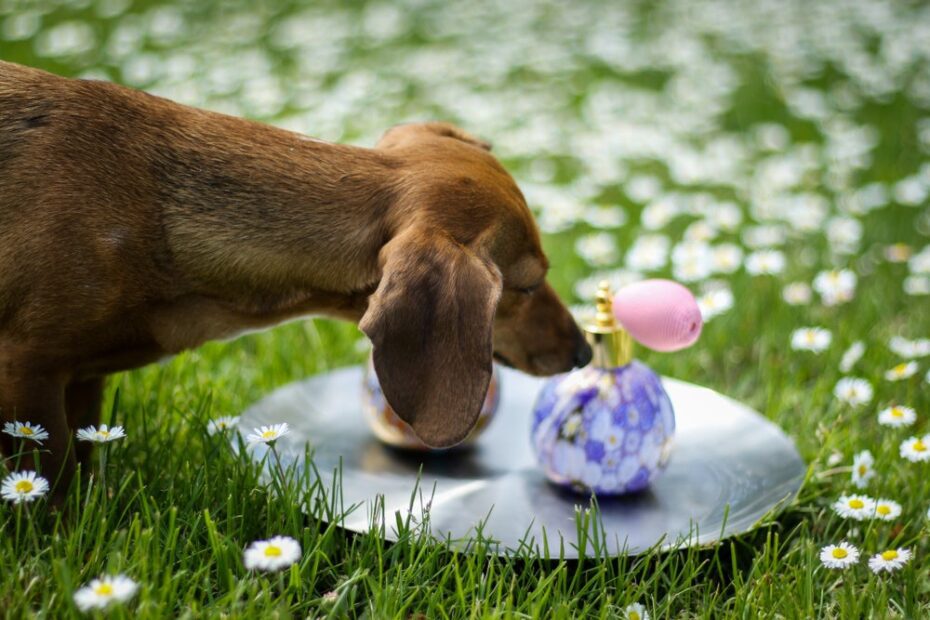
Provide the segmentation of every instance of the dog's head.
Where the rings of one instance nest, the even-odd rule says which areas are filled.
[[[450,446],[462,440],[473,427],[488,388],[494,359],[534,375],[549,375],[587,364],[592,354],[573,319],[545,279],[549,264],[542,250],[538,230],[522,194],[511,177],[490,153],[490,145],[445,122],[397,126],[385,134],[377,148],[389,151],[400,163],[397,202],[388,219],[393,236],[380,252],[382,278],[359,325],[372,341],[375,369],[388,402],[426,444],[436,447]]]

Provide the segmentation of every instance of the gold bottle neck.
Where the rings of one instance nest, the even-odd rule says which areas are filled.
[[[592,358],[590,365],[599,368],[607,369],[621,367],[630,363],[633,358],[633,342],[632,338],[627,331],[620,328],[614,332],[601,333],[585,330],[585,336],[592,349]]]
[[[621,367],[630,363],[633,358],[633,339],[627,331],[617,323],[612,310],[612,294],[608,283],[605,281],[600,283],[595,299],[596,311],[593,322],[584,327],[585,338],[592,348],[592,357],[591,366],[607,369]]]

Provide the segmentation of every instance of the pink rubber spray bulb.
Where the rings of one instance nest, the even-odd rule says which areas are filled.
[[[661,279],[651,279],[628,285],[616,293],[613,299],[613,310],[615,318],[630,334],[635,340],[649,348],[662,352],[676,351],[692,345],[700,335],[703,323],[701,314],[695,298],[687,288],[674,281]]]

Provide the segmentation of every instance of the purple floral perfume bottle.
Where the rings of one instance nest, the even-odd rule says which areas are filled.
[[[532,425],[532,445],[538,461],[547,477],[554,483],[580,492],[601,495],[618,495],[643,490],[658,476],[669,460],[675,423],[672,405],[657,375],[648,367],[632,358],[633,338],[615,319],[609,285],[604,281],[597,292],[595,318],[583,328],[594,353],[591,363],[584,368],[552,378],[545,384],[535,404]]]

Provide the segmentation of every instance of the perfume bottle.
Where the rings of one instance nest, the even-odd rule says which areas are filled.
[[[363,379],[362,402],[365,417],[373,433],[381,442],[394,447],[417,451],[444,451],[448,449],[434,449],[421,442],[410,427],[396,414],[386,399],[380,386],[371,355],[366,366]],[[488,390],[474,428],[462,442],[449,449],[453,450],[470,445],[481,435],[491,422],[497,410],[500,398],[500,378],[496,363],[492,368],[492,374]]]
[[[585,367],[546,381],[534,407],[531,440],[538,462],[547,477],[554,483],[580,492],[601,495],[618,495],[643,490],[659,475],[669,461],[675,426],[673,407],[658,375],[647,366],[633,358],[634,336],[616,317],[624,317],[639,341],[655,349],[667,351],[683,348],[696,340],[701,328],[700,314],[693,296],[682,285],[666,280],[650,280],[626,287],[615,298],[606,282],[601,283],[596,295],[596,312],[592,320],[582,327],[593,351],[592,363]],[[624,308],[614,308],[615,301]]]

